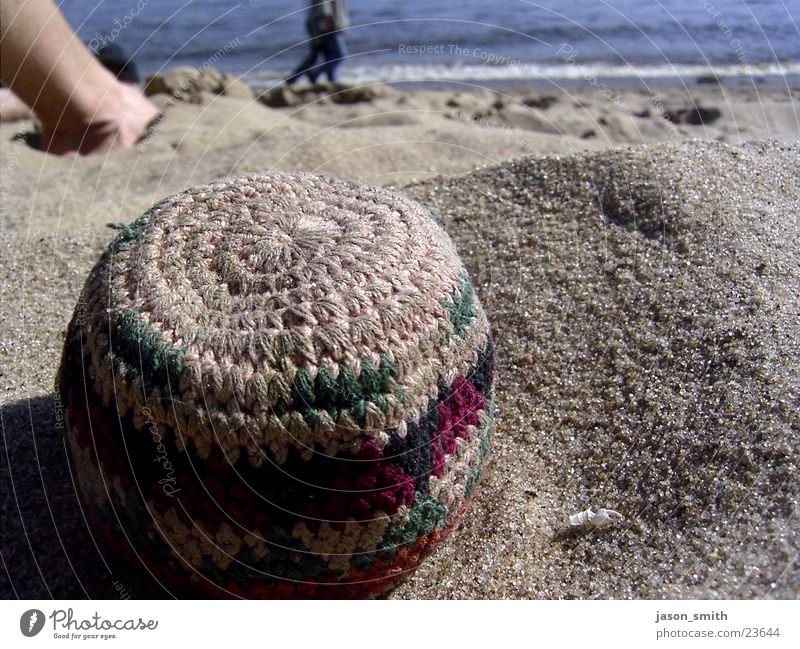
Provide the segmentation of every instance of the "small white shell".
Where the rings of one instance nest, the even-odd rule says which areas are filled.
[[[606,527],[622,521],[625,518],[617,511],[604,508],[599,508],[596,513],[590,508],[574,514],[569,517],[569,522],[572,527],[591,529]]]

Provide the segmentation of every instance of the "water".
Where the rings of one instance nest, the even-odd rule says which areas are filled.
[[[347,31],[349,55],[341,69],[343,80],[373,81],[473,79],[496,80],[551,78],[580,79],[590,75],[620,78],[695,77],[712,71],[719,76],[797,77],[800,73],[800,0],[612,0],[584,2],[577,0],[505,1],[353,0],[349,3],[351,26]],[[280,80],[302,57],[305,51],[304,0],[104,0],[64,0],[61,9],[83,40],[92,44],[114,41],[134,55],[142,72],[150,73],[177,65],[205,65],[244,75],[252,84],[264,86]],[[419,46],[432,46],[420,52]]]

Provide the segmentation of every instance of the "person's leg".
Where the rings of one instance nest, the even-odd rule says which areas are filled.
[[[296,82],[299,78],[305,74],[310,78],[312,84],[315,82],[317,74],[315,65],[321,51],[319,44],[318,39],[312,39],[309,44],[309,51],[306,56],[294,70],[289,78],[285,82],[290,85]]]
[[[323,37],[323,51],[325,62],[321,67],[320,74],[324,73],[330,82],[334,83],[338,80],[337,69],[342,60],[346,55],[346,45],[342,33],[332,33]]]
[[[52,0],[4,0],[0,5],[0,37],[2,41],[2,55],[0,59],[0,79],[34,110],[43,125],[42,144],[46,151],[60,154],[69,152],[94,153],[113,151],[130,147],[143,135],[147,127],[158,115],[158,109],[135,88],[120,82],[96,60],[73,32]]]

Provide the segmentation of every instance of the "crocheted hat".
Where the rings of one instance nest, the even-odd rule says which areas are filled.
[[[165,586],[182,595],[261,597],[369,596],[385,590],[411,570],[449,533],[479,480],[492,431],[493,346],[488,321],[448,235],[419,204],[384,190],[309,174],[281,173],[226,179],[169,197],[121,230],[89,275],[68,330],[58,383],[65,406],[72,460],[93,529],[115,556],[144,564]]]

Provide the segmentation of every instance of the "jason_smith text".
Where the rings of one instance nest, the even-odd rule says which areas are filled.
[[[689,613],[663,613],[657,610],[655,622],[656,624],[673,621],[693,622],[698,621],[714,621],[727,620],[729,616],[723,611],[718,611],[688,614]]]

